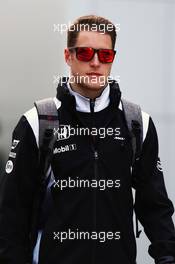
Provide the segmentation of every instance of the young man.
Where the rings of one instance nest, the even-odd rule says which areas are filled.
[[[61,80],[58,86],[56,98],[54,98],[58,113],[60,127],[64,128],[62,135],[55,129],[54,133],[57,139],[54,145],[51,163],[51,172],[48,177],[47,201],[42,208],[37,227],[37,242],[31,247],[33,219],[33,211],[38,191],[40,187],[38,178],[39,172],[38,164],[39,154],[39,128],[37,111],[35,107],[22,116],[13,133],[13,142],[1,188],[0,213],[0,263],[7,264],[21,264],[28,263],[49,264],[98,264],[115,263],[136,264],[136,244],[133,226],[133,206],[138,218],[144,227],[145,232],[151,242],[148,253],[155,259],[155,263],[162,264],[175,263],[175,231],[172,219],[174,208],[167,195],[160,160],[158,154],[158,141],[155,127],[151,118],[148,114],[142,112],[143,124],[143,141],[142,150],[138,160],[133,164],[133,151],[131,137],[126,122],[121,102],[121,92],[117,83],[109,79],[112,65],[115,55],[114,51],[116,36],[115,26],[105,18],[94,16],[86,16],[77,19],[68,32],[67,48],[65,50],[65,59],[70,68],[70,78]],[[132,194],[132,187],[136,188],[136,196],[134,205]],[[105,25],[105,35],[100,31],[101,25]],[[68,133],[67,127],[76,133]],[[137,181],[133,183],[133,173]]]

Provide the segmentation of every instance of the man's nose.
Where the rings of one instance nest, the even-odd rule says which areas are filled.
[[[100,64],[100,62],[98,58],[98,54],[96,53],[95,52],[94,56],[90,62],[90,65],[93,66],[99,66]]]

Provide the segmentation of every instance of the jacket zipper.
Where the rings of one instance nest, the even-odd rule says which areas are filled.
[[[92,135],[93,145],[94,163],[94,172],[95,180],[98,180],[98,160],[99,156],[98,154],[97,145],[96,136],[94,135]],[[95,230],[93,231],[96,231],[96,217],[97,199],[97,193],[95,188],[94,187],[93,198],[94,203],[93,206],[93,210],[94,208],[93,215],[93,225]],[[92,127],[95,127],[94,111],[95,103],[95,99],[90,99],[90,108],[92,119]],[[92,264],[95,264],[95,257],[96,243],[94,239],[93,244],[93,249],[92,260]]]

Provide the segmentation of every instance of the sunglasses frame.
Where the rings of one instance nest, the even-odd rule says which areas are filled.
[[[67,49],[71,50],[69,51],[74,50],[75,50],[76,54],[76,58],[80,61],[82,61],[84,60],[80,60],[78,57],[78,56],[77,52],[79,48],[89,48],[93,50],[93,54],[91,58],[89,60],[85,60],[84,62],[88,62],[92,60],[94,57],[96,52],[98,56],[98,60],[102,63],[106,64],[107,63],[112,63],[114,60],[116,52],[116,50],[112,49],[96,49],[89,47],[71,47]],[[113,60],[110,62],[102,62],[100,59],[99,55],[99,51],[100,51],[102,50],[112,50],[114,53]]]

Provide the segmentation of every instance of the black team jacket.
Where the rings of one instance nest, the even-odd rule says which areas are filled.
[[[144,141],[141,156],[134,171],[137,178],[136,191],[136,198],[134,203],[132,191],[133,184],[132,165],[132,153],[131,138],[127,128],[121,104],[121,92],[117,83],[113,82],[104,89],[101,95],[94,100],[85,97],[73,91],[69,84],[58,85],[57,95],[54,99],[56,103],[61,127],[65,129],[62,138],[56,128],[54,132],[57,136],[57,140],[54,146],[51,167],[47,192],[48,197],[50,197],[48,209],[43,209],[38,226],[38,239],[32,254],[30,250],[30,237],[32,209],[39,186],[38,181],[38,119],[35,107],[24,114],[19,121],[13,132],[12,145],[0,189],[0,264],[22,264],[31,263],[30,257],[33,253],[33,263],[44,264],[98,264],[115,263],[136,264],[136,244],[133,223],[133,207],[151,243],[148,251],[157,263],[174,263],[175,253],[175,231],[172,219],[172,215],[174,211],[173,205],[167,195],[158,150],[158,139],[154,124],[150,116],[142,111],[143,121],[143,131]],[[68,134],[68,126],[72,132]]]

